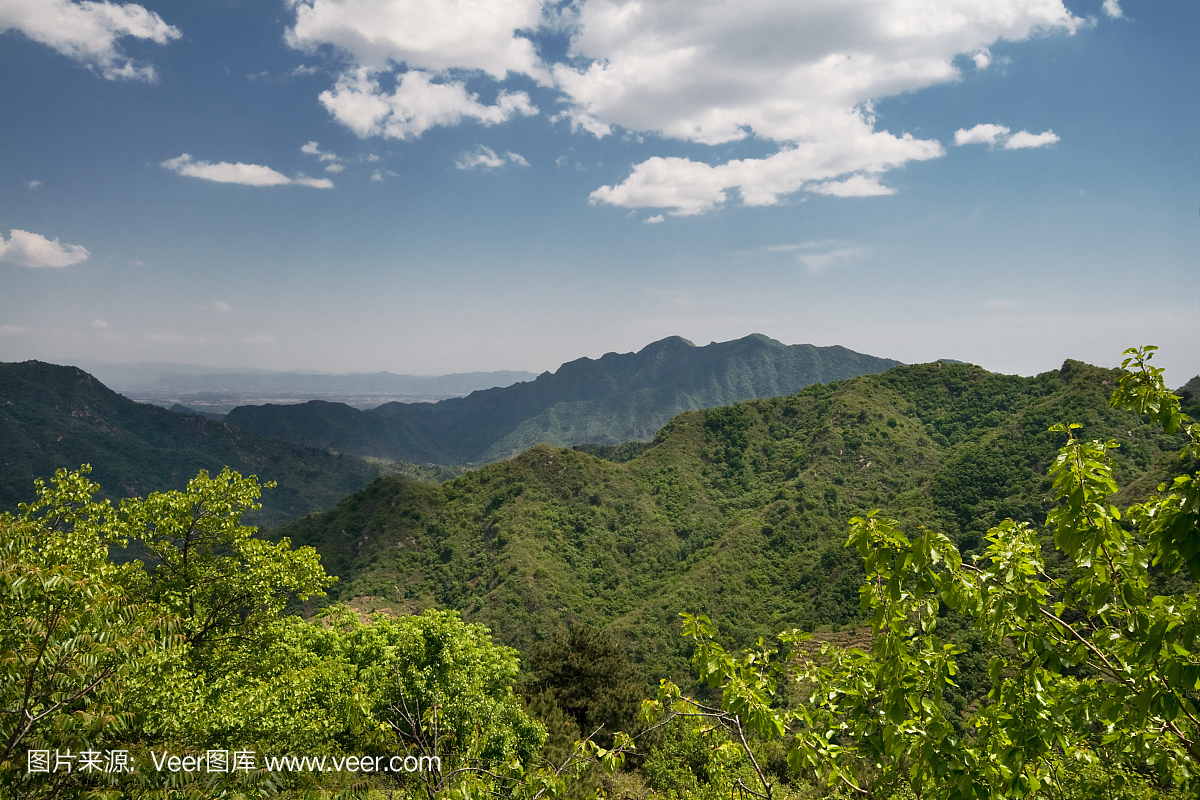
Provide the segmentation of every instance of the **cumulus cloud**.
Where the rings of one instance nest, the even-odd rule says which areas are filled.
[[[943,154],[943,147],[936,141],[915,139],[907,134],[900,137],[873,130],[868,119],[859,114],[849,119],[840,138],[796,143],[767,158],[735,160],[715,166],[678,157],[654,157],[634,167],[633,173],[619,185],[601,187],[590,194],[591,202],[630,207],[669,208],[672,215],[684,216],[704,213],[725,202],[729,189],[737,189],[745,206],[775,205],[785,196],[804,188],[838,196],[888,195],[894,191],[879,184],[877,174],[913,161],[929,160]],[[859,173],[841,181],[830,180],[851,173]]]
[[[459,170],[482,169],[493,169],[501,167],[507,164],[528,167],[529,163],[524,157],[512,152],[508,152],[501,156],[496,154],[492,149],[482,145],[477,145],[474,149],[461,153],[455,165]]]
[[[222,314],[227,314],[232,312],[232,308],[226,301],[218,300],[212,304],[212,309],[216,312]]]
[[[57,238],[52,241],[38,234],[21,230],[13,229],[7,242],[0,234],[0,260],[31,268],[58,268],[70,266],[86,260],[90,255],[88,250],[78,245],[61,244]]]
[[[462,82],[451,77],[451,72],[478,71],[502,82],[510,73],[527,75],[548,86],[551,76],[538,57],[531,40],[516,32],[537,28],[542,18],[542,0],[479,0],[475,2],[445,2],[438,0],[294,0],[295,23],[284,35],[290,46],[310,53],[328,44],[348,58],[351,65],[319,99],[334,117],[362,137],[377,135],[401,139],[419,136],[433,126],[454,125],[470,119],[490,126],[515,116],[537,114],[526,92],[501,92],[493,105],[481,104]],[[400,63],[406,66],[391,94],[380,88],[379,77],[393,72]]]
[[[299,173],[294,179],[265,166],[252,164],[223,162],[213,163],[194,160],[190,154],[185,153],[177,157],[161,162],[161,166],[184,176],[224,183],[232,183],[258,187],[293,184],[309,186],[316,188],[333,188],[334,184],[328,178],[314,179]]]
[[[488,125],[504,122],[516,115],[533,115],[538,113],[527,93],[501,91],[492,105],[480,103],[476,94],[468,93],[463,82],[451,80],[435,83],[432,74],[423,71],[411,70],[403,74],[390,94],[381,88],[376,73],[362,67],[340,77],[332,89],[321,93],[318,99],[336,119],[361,137],[380,135],[401,140],[418,136],[436,126],[452,126],[469,119]]]
[[[1024,130],[1022,130],[1008,138],[1004,145],[1005,149],[1013,150],[1018,149],[1037,148],[1056,143],[1061,140],[1051,129],[1039,134],[1033,134]]]
[[[1103,7],[1104,12],[1111,18],[1121,18],[1124,16],[1119,4],[1119,0],[1104,0]]]
[[[735,4],[710,0],[653,3],[624,0],[590,0],[579,8],[570,50],[579,64],[554,64],[555,81],[569,101],[565,114],[575,126],[601,136],[619,127],[713,146],[752,137],[780,143],[780,153],[764,159],[731,162],[716,167],[679,159],[652,159],[637,165],[624,183],[596,190],[592,202],[668,208],[674,214],[703,213],[726,201],[728,189],[736,187],[745,205],[765,205],[799,189],[851,195],[891,193],[878,180],[879,173],[944,153],[939,143],[876,129],[870,101],[960,78],[954,59],[968,53],[980,69],[993,62],[988,46],[1001,39],[1015,41],[1046,31],[1074,32],[1083,22],[1056,0],[1013,0],[1001,4],[974,0],[947,0],[934,6],[917,0],[818,0],[800,5],[788,0],[751,0]]]
[[[537,55],[532,42],[515,32],[538,27],[542,17],[542,0],[375,0],[291,0],[296,16],[295,25],[287,30],[284,37],[291,47],[313,53],[327,43],[348,56],[354,63],[374,71],[388,70],[393,64],[406,64],[409,68],[438,73],[456,69],[479,70],[499,80],[512,71],[544,80],[549,78]]]
[[[970,144],[981,144],[994,145],[998,138],[1007,136],[1011,129],[1001,125],[984,123],[977,125],[970,129],[960,129],[955,132],[955,144],[959,146]]]
[[[93,328],[102,329],[107,329],[109,326],[107,322],[103,320],[99,319],[94,319],[91,324]]]
[[[646,224],[657,224],[663,222],[665,218],[663,214],[658,214],[647,218],[642,221]]]
[[[77,61],[110,80],[131,80],[154,81],[157,76],[152,65],[142,64],[122,54],[118,44],[119,38],[130,37],[165,44],[181,36],[181,32],[141,5],[92,0],[76,3],[69,0],[5,0],[0,6],[0,32],[14,30]]]
[[[43,185],[40,180],[31,180],[24,183],[25,187],[29,189],[36,189]]]
[[[852,197],[892,193],[880,180],[881,173],[945,153],[940,143],[878,128],[870,105],[876,100],[959,79],[963,55],[983,70],[995,62],[989,46],[1051,32],[1072,33],[1085,22],[1057,0],[846,0],[741,0],[581,0],[568,4],[526,0],[291,0],[296,22],[286,33],[290,46],[309,52],[330,45],[349,65],[320,99],[334,118],[360,136],[415,137],[432,128],[472,121],[490,125],[538,112],[527,95],[502,84],[519,75],[559,91],[563,110],[551,118],[568,120],[574,129],[602,137],[620,130],[715,146],[750,138],[777,145],[774,155],[719,164],[658,156],[635,165],[626,180],[591,193],[593,203],[660,208],[673,215],[709,212],[736,194],[745,205],[769,205],[798,190]],[[543,64],[523,31],[552,32],[570,39],[565,59]],[[469,80],[496,90],[490,104],[466,89]]]

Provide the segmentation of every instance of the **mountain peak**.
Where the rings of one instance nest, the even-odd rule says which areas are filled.
[[[679,350],[685,348],[696,348],[695,344],[689,340],[680,336],[672,335],[647,345],[637,354],[652,354],[664,351],[670,351]]]

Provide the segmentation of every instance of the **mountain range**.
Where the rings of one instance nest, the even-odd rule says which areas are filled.
[[[429,607],[453,608],[491,628],[500,640],[523,651],[578,626],[604,628],[617,635],[644,678],[656,686],[659,676],[688,681],[687,643],[679,637],[679,612],[706,613],[720,626],[722,639],[739,646],[792,627],[823,630],[826,638],[858,623],[862,561],[845,546],[848,518],[877,509],[900,520],[911,536],[921,524],[945,532],[967,555],[980,550],[985,530],[1007,517],[1040,525],[1055,501],[1045,472],[1065,438],[1048,430],[1056,422],[1081,422],[1081,437],[1116,440],[1117,479],[1125,489],[1114,501],[1123,506],[1144,496],[1178,464],[1183,440],[1107,404],[1117,373],[1070,360],[1059,370],[1028,378],[995,374],[973,365],[925,364],[808,387],[796,394],[683,413],[664,426],[649,445],[618,463],[581,450],[538,445],[510,460],[478,468],[441,484],[383,477],[328,511],[290,523],[270,534],[317,548],[328,571],[341,577],[328,598],[350,602],[362,612],[414,613]],[[986,642],[970,630],[953,633],[964,645],[962,693],[986,690]],[[1200,417],[1200,394],[1195,379],[1184,393],[1185,411]],[[1047,570],[1063,569],[1051,558]]]
[[[364,411],[345,404],[316,401],[301,404],[241,406],[231,410],[225,421],[246,431],[332,451],[391,460],[448,465],[487,463],[511,457],[540,442],[563,446],[587,443],[613,445],[632,440],[648,440],[674,416],[684,411],[720,406],[744,400],[792,394],[809,385],[885,371],[901,362],[858,353],[840,346],[786,345],[757,333],[738,340],[699,347],[678,336],[655,342],[635,353],[609,353],[598,359],[580,358],[532,380],[433,403],[389,403]]]
[[[382,464],[280,441],[237,430],[198,415],[174,413],[154,405],[137,403],[111,390],[89,374],[75,367],[30,361],[0,365],[0,510],[14,510],[18,503],[33,500],[34,478],[49,479],[58,468],[77,469],[84,463],[92,464],[92,478],[111,499],[181,488],[203,468],[216,475],[225,466],[279,485],[265,494],[262,509],[248,518],[253,524],[272,525],[332,506],[342,497],[363,487],[380,475],[403,472],[440,478],[452,473],[422,471],[410,466]]]

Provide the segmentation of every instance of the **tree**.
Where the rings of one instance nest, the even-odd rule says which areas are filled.
[[[21,796],[28,787],[27,750],[75,752],[96,748],[109,731],[129,725],[131,714],[123,709],[119,694],[152,650],[172,646],[171,620],[133,597],[127,588],[137,568],[131,565],[117,566],[108,557],[108,546],[125,544],[113,528],[114,510],[108,502],[96,503],[91,497],[99,487],[87,480],[88,467],[74,473],[59,469],[49,487],[37,480],[37,500],[20,506],[18,515],[0,514],[0,785],[7,796]],[[65,784],[71,778],[58,774],[56,783]]]
[[[735,733],[788,741],[790,767],[863,797],[883,797],[903,788],[923,797],[958,799],[1080,796],[1081,772],[1102,771],[1109,795],[1151,783],[1189,793],[1199,789],[1200,610],[1194,582],[1200,578],[1200,426],[1191,423],[1150,363],[1155,347],[1128,350],[1111,404],[1145,414],[1171,434],[1183,430],[1188,441],[1180,455],[1192,466],[1123,514],[1110,500],[1118,492],[1109,455],[1118,443],[1078,440],[1074,423],[1051,427],[1068,438],[1049,471],[1058,503],[1047,519],[1047,534],[1069,567],[1069,579],[1050,577],[1039,531],[1007,520],[987,531],[985,552],[968,565],[945,535],[923,529],[910,540],[895,522],[873,513],[851,519],[849,542],[863,558],[867,576],[859,597],[874,636],[870,651],[811,645],[811,635],[794,630],[737,657],[721,648],[708,618],[685,616],[685,634],[696,642],[694,662],[705,681],[722,692],[720,708],[702,706],[665,681],[651,713],[701,715]],[[960,729],[943,695],[956,676],[958,648],[938,635],[939,618],[953,611],[990,635],[1000,651],[989,663],[990,691]],[[779,708],[781,683],[797,681],[806,699],[792,708]],[[1179,592],[1152,595],[1150,590],[1163,575],[1176,582]],[[754,794],[769,799],[774,787],[760,769]],[[740,739],[752,758],[751,742]]]
[[[154,773],[77,770],[79,753],[123,752],[132,763],[154,746],[182,753],[201,751],[233,736],[244,746],[315,744],[314,731],[326,733],[353,725],[356,716],[336,695],[348,690],[342,663],[312,663],[319,641],[280,616],[288,597],[313,595],[330,583],[311,547],[293,551],[286,540],[275,545],[255,538],[253,529],[240,524],[241,513],[258,507],[259,483],[227,469],[215,478],[201,472],[184,490],[125,500],[119,507],[92,499],[99,487],[87,479],[88,465],[76,472],[58,471],[50,487],[38,480],[36,500],[0,517],[0,788],[5,797],[50,797],[150,784]],[[108,550],[128,546],[132,539],[153,556],[148,570],[138,561],[117,565]],[[47,753],[52,762],[44,773],[30,769],[29,750]],[[262,775],[241,776],[239,789],[252,788]]]

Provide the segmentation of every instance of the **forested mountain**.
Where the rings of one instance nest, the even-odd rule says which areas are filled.
[[[725,638],[740,644],[790,627],[836,629],[858,620],[862,559],[845,547],[848,518],[880,507],[914,531],[923,524],[944,532],[967,553],[979,550],[983,532],[1004,518],[1041,523],[1053,502],[1047,471],[1065,437],[1047,430],[1054,422],[1081,422],[1084,437],[1117,439],[1118,483],[1135,482],[1132,493],[1153,489],[1182,443],[1108,403],[1116,373],[1069,360],[1060,370],[1029,378],[994,374],[972,365],[926,364],[809,387],[796,394],[681,414],[660,431],[651,447],[621,464],[577,450],[538,446],[509,461],[478,469],[441,485],[384,477],[331,510],[288,525],[276,532],[321,551],[327,571],[342,578],[330,595],[364,607],[414,611],[432,606],[461,609],[467,619],[486,623],[503,642],[523,650],[575,623],[606,626],[620,636],[646,679],[686,674],[678,613],[706,612],[718,623]],[[1195,415],[1196,398],[1188,393],[1184,407]]]
[[[170,489],[180,489],[203,468],[216,475],[226,466],[280,485],[265,495],[263,508],[249,518],[254,524],[274,525],[331,506],[347,494],[359,490],[379,475],[398,471],[399,467],[369,463],[361,458],[330,453],[235,430],[198,415],[173,413],[160,407],[136,403],[108,389],[89,374],[77,368],[30,361],[0,365],[0,510],[13,510],[18,503],[33,499],[33,478],[49,479],[57,468],[77,469],[83,462],[93,465],[92,478],[114,497],[132,496]]]
[[[395,460],[444,464],[486,463],[514,456],[537,443],[568,445],[587,443],[609,444],[650,439],[669,419],[683,411],[720,406],[744,400],[791,394],[806,386],[886,370],[900,362],[857,353],[839,346],[785,345],[757,333],[739,340],[699,347],[677,336],[653,343],[636,353],[609,353],[598,359],[582,358],[562,365],[556,372],[539,375],[536,380],[433,403],[389,403],[365,412],[340,403],[313,402],[296,405],[243,406],[233,410],[225,420],[245,430],[328,450]]]

